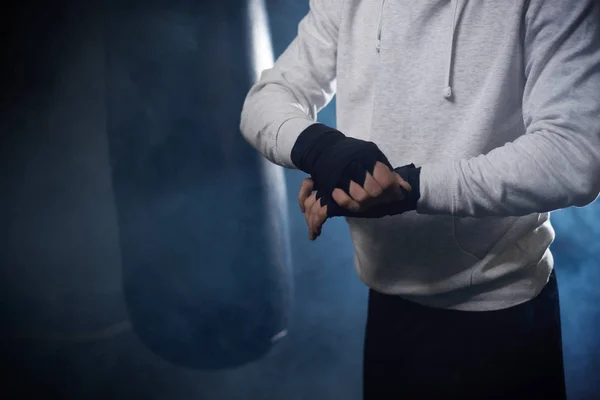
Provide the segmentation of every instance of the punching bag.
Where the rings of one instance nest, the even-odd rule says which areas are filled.
[[[108,12],[105,25],[108,133],[114,190],[118,217],[125,297],[133,330],[144,344],[157,355],[173,363],[199,369],[233,368],[259,359],[286,333],[292,288],[286,214],[285,184],[282,169],[268,163],[244,141],[238,129],[243,101],[256,75],[252,41],[253,7],[242,1],[195,2],[165,0],[129,2]]]
[[[82,4],[57,3],[49,12],[31,3],[28,10],[11,11],[7,19],[14,19],[15,26],[10,32],[14,39],[14,50],[7,55],[16,73],[2,86],[13,90],[12,102],[2,109],[0,155],[3,174],[0,183],[0,214],[2,236],[0,251],[0,324],[4,347],[14,348],[16,344],[6,341],[30,341],[29,347],[42,343],[89,343],[129,330],[127,311],[122,291],[122,275],[119,250],[117,217],[113,196],[106,130],[106,112],[104,76],[103,21],[94,11]],[[67,40],[76,34],[78,39]]]
[[[87,2],[65,1],[54,2],[49,9],[44,2],[26,1],[0,16],[3,28],[7,28],[3,49],[5,58],[0,79],[0,133],[0,308],[0,326],[3,385],[0,389],[0,398],[93,398],[88,396],[79,396],[92,381],[107,383],[104,364],[113,364],[115,350],[131,333],[127,307],[124,299],[117,217],[112,186],[107,137],[104,73],[104,34],[102,13]]]

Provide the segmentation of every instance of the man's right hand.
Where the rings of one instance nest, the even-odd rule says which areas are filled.
[[[319,192],[327,204],[333,202],[332,196],[335,189],[341,189],[344,193],[352,198],[377,197],[388,188],[397,184],[390,163],[387,158],[374,143],[347,137],[339,131],[322,124],[317,123],[310,126],[302,132],[292,150],[292,160],[299,169],[309,174],[317,185]],[[355,196],[350,191],[352,185]],[[356,207],[356,203],[350,206]]]

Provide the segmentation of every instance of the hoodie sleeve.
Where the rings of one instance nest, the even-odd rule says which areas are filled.
[[[421,171],[421,196],[416,211],[423,214],[447,214],[462,217],[519,216],[540,212],[547,212],[571,206],[583,207],[596,199],[600,191],[600,15],[598,2],[594,0],[561,1],[547,0],[530,0],[525,16],[523,45],[526,79],[523,101],[523,111],[526,133],[516,140],[477,157],[450,162],[423,164]]]
[[[317,113],[331,101],[336,90],[336,66],[339,19],[342,12],[343,0],[311,0],[309,12],[299,24],[297,36],[270,69],[263,71],[259,80],[250,90],[245,100],[241,116],[240,130],[244,138],[259,152],[269,160],[279,165],[290,168],[296,168],[291,160],[291,150],[301,132],[316,121]]]

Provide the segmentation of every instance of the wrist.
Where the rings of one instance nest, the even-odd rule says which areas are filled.
[[[314,123],[306,128],[298,137],[291,151],[291,160],[298,169],[312,175],[314,166],[319,156],[324,150],[345,138],[345,135],[337,130],[321,123]]]
[[[417,204],[421,196],[420,189],[420,178],[421,168],[419,167],[417,168],[414,164],[410,164],[401,167],[395,168],[394,171],[404,180],[411,186],[411,190],[406,196],[406,204],[409,210],[417,210]]]
[[[295,117],[286,120],[279,128],[276,139],[275,148],[275,152],[272,157],[276,163],[287,168],[296,169],[297,168],[291,159],[291,155],[292,149],[299,136],[306,128],[315,123],[313,119],[299,117]]]

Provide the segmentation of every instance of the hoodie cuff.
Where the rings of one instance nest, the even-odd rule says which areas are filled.
[[[417,205],[417,213],[421,214],[438,215],[454,215],[456,209],[455,180],[452,163],[434,163],[423,165],[420,178],[420,187],[421,197]]]
[[[280,127],[276,139],[276,156],[280,164],[291,169],[297,169],[297,167],[292,161],[291,154],[294,146],[298,138],[303,131],[310,126],[317,123],[310,119],[298,117],[294,117],[285,121]]]

